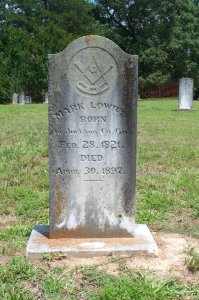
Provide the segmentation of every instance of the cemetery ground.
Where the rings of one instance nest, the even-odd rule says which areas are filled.
[[[141,255],[117,257],[113,256],[96,258],[68,258],[63,255],[45,255],[42,259],[37,261],[27,262],[24,254],[28,239],[34,224],[48,224],[48,150],[47,105],[13,105],[0,106],[0,261],[0,299],[122,299],[126,300],[131,299],[199,299],[199,256],[198,252],[199,228],[199,101],[193,101],[194,111],[186,112],[176,112],[177,100],[139,101],[138,106],[138,136],[137,159],[137,208],[136,223],[146,223],[152,231],[160,252],[159,257]]]

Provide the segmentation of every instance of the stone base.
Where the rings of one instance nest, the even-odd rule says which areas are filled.
[[[39,225],[34,227],[31,234],[26,250],[26,255],[27,259],[34,259],[41,258],[44,254],[51,253],[58,254],[62,253],[71,256],[81,257],[102,256],[108,255],[109,256],[113,254],[116,255],[121,255],[141,253],[151,254],[158,255],[158,249],[156,244],[148,228],[145,224],[135,224],[135,237],[129,238],[97,238],[73,239],[75,238],[50,239],[48,238],[49,226],[45,225]]]

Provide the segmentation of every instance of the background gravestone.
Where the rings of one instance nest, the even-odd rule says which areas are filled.
[[[79,39],[70,44],[63,52],[49,56],[49,180],[50,202],[50,218],[49,227],[36,227],[31,236],[27,249],[27,257],[35,253],[49,251],[61,251],[76,255],[80,253],[104,254],[111,252],[121,253],[131,251],[157,251],[157,247],[146,225],[135,225],[136,146],[136,123],[138,87],[138,57],[126,54],[115,44],[106,38],[95,36],[87,36]],[[37,233],[43,233],[43,237]]]
[[[46,92],[45,95],[43,104],[48,104],[48,92]]]
[[[30,96],[25,96],[25,103],[27,104],[31,104],[32,102],[32,97]]]
[[[23,105],[24,104],[26,103],[25,98],[25,93],[23,92],[22,91],[19,95],[19,104]]]
[[[18,104],[18,94],[17,93],[13,93],[12,98],[12,104]]]
[[[193,79],[189,78],[183,78],[179,80],[179,110],[190,110],[192,109],[193,95]]]

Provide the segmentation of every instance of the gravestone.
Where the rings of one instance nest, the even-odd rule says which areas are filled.
[[[192,110],[193,94],[193,79],[189,78],[183,78],[179,80],[179,110]]]
[[[32,258],[46,252],[64,252],[70,255],[100,255],[114,253],[127,253],[136,251],[157,252],[157,247],[146,225],[142,224],[135,224],[136,162],[136,123],[138,86],[138,57],[126,54],[118,46],[108,39],[97,36],[87,36],[79,39],[70,44],[63,52],[49,56],[49,180],[50,202],[50,219],[49,226],[36,226],[33,230],[27,248],[27,257]]]
[[[48,92],[46,92],[45,95],[45,100],[44,98],[45,102],[44,100],[43,104],[48,104]]]
[[[12,98],[12,104],[18,104],[18,94],[17,93],[13,93]]]
[[[31,104],[32,102],[32,97],[30,96],[25,96],[25,103],[27,104]]]
[[[19,95],[19,104],[24,105],[26,103],[25,100],[25,93],[23,92],[22,91]]]

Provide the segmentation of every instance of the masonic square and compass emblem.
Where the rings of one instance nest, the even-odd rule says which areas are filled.
[[[69,78],[71,83],[75,89],[77,91],[82,94],[92,96],[99,95],[103,94],[111,88],[116,80],[117,76],[117,66],[115,61],[113,57],[106,50],[99,48],[84,48],[75,54],[72,59],[70,63],[69,72]]]

